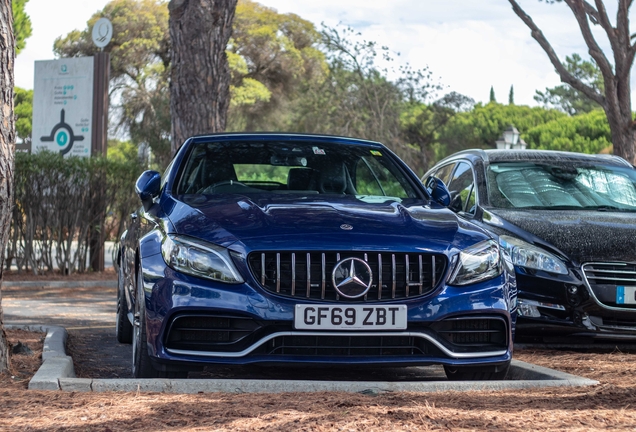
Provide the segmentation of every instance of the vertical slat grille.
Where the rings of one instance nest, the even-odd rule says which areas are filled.
[[[287,296],[334,301],[363,302],[375,302],[384,300],[410,298],[428,294],[436,288],[437,282],[441,280],[447,264],[445,255],[402,253],[352,252],[323,252],[291,251],[289,252],[258,252],[250,254],[248,258],[249,266],[255,277],[266,290]],[[355,299],[341,298],[333,287],[332,272],[337,263],[346,258],[357,258],[365,260],[369,265],[373,273],[373,283],[367,296]]]

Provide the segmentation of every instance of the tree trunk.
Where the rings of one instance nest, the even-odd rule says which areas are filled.
[[[172,44],[171,61],[171,81],[170,85],[172,130],[171,145],[173,155],[189,136],[200,134],[224,131],[230,97],[229,89],[230,73],[225,51],[232,31],[232,26],[237,0],[171,0],[169,4],[169,25]]]
[[[14,77],[13,73],[14,53],[14,43],[12,23],[12,11],[11,0],[0,0],[0,372],[6,370],[9,364],[7,340],[4,332],[1,299],[2,273],[4,267],[5,247],[8,237],[13,205],[13,180],[14,162],[15,130],[13,104],[13,97]]]
[[[616,20],[612,23],[602,0],[597,0],[591,3],[586,0],[564,0],[576,19],[589,53],[601,72],[604,84],[604,93],[602,94],[570,73],[560,60],[543,33],[528,14],[522,9],[516,0],[509,0],[513,10],[531,31],[531,35],[545,51],[560,77],[562,82],[566,83],[600,105],[606,114],[610,128],[614,154],[622,157],[632,164],[636,164],[636,127],[631,108],[631,91],[630,80],[631,70],[636,54],[636,43],[632,43],[632,33],[630,29],[629,12],[633,0],[617,0]],[[614,64],[601,48],[592,29],[592,25],[600,27],[611,44],[607,54],[612,54]]]

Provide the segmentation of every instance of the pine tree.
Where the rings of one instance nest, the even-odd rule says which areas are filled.
[[[496,102],[494,90],[493,86],[491,86],[490,93],[490,102]]]
[[[509,93],[508,104],[510,105],[514,105],[514,90],[513,85],[511,85]]]

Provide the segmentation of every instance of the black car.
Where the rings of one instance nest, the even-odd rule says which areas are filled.
[[[448,186],[451,196],[450,208],[458,214],[498,235],[500,244],[509,254],[515,266],[518,284],[518,313],[517,336],[555,340],[564,336],[603,339],[636,339],[636,169],[621,157],[607,155],[592,155],[552,151],[524,150],[467,150],[445,158],[425,174],[422,180],[429,183],[434,176]]]

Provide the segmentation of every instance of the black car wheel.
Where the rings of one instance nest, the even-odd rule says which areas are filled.
[[[120,263],[118,274],[118,291],[117,300],[116,323],[116,336],[119,343],[131,344],[133,339],[133,326],[128,317],[128,306],[125,297],[124,287],[125,281],[123,274],[123,270]]]
[[[450,381],[470,381],[481,380],[485,381],[490,380],[504,380],[507,374],[510,366],[510,361],[502,365],[494,366],[470,367],[471,366],[460,367],[443,366],[447,377]]]
[[[133,377],[138,378],[187,378],[188,371],[161,371],[154,368],[150,360],[148,353],[147,338],[145,318],[145,297],[143,287],[143,276],[141,268],[139,266],[136,282],[136,296],[134,310],[133,341],[133,356],[132,369]]]

